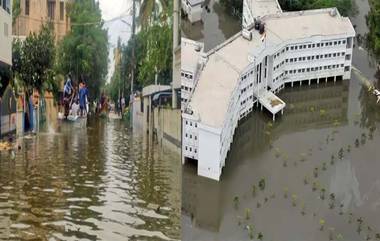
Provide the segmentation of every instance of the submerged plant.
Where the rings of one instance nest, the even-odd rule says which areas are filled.
[[[343,148],[340,148],[339,153],[338,151],[339,159],[342,159],[344,155],[344,151]]]
[[[284,189],[284,198],[287,198],[288,196],[288,189],[286,186]]]
[[[260,208],[261,206],[261,204],[258,200],[257,204],[257,208]]]
[[[355,143],[355,147],[358,148],[360,144],[359,140],[360,139],[356,138]]]
[[[339,209],[339,215],[343,215],[344,211],[343,213],[344,204],[340,204]]]
[[[364,145],[366,141],[366,134],[364,133],[362,133],[361,138],[361,144]]]
[[[264,237],[262,233],[260,232],[259,231],[257,238],[257,239],[262,240],[263,240]]]
[[[234,205],[235,209],[238,209],[239,203],[239,197],[237,196],[235,196],[233,200]]]
[[[247,225],[247,228],[246,226],[248,233],[248,235],[251,240],[254,238],[254,229],[253,225]]]
[[[336,239],[339,240],[343,240],[343,235],[340,233],[339,232],[336,236]]]
[[[321,188],[320,198],[323,200],[325,199],[325,192],[326,192],[325,188]]]
[[[253,185],[252,188],[252,196],[255,197],[256,195],[256,193],[257,189],[255,185]]]
[[[326,162],[323,162],[322,165],[322,170],[325,171],[327,170],[327,166]]]
[[[279,148],[275,148],[275,157],[278,158],[281,156],[281,153]]]
[[[301,213],[303,216],[306,215],[305,205],[303,201],[301,204]]]
[[[300,156],[300,161],[302,162],[306,161],[306,153],[301,153]]]
[[[288,165],[286,160],[284,160],[283,163],[283,167],[287,167]]]
[[[329,205],[330,209],[333,209],[335,206],[335,195],[336,194],[332,193],[330,195],[330,204]]]
[[[329,239],[330,241],[334,240],[334,233],[335,229],[333,228],[329,228]]]
[[[237,216],[238,227],[239,226],[241,226],[242,222],[242,217],[241,216]]]
[[[297,203],[297,200],[298,198],[296,194],[292,194],[292,203],[293,207],[295,207]]]
[[[315,167],[313,171],[314,177],[317,178],[318,176],[318,167]]]
[[[306,186],[309,182],[309,178],[310,177],[306,176],[304,178],[304,183]]]
[[[351,150],[351,145],[348,145],[347,148],[347,149],[348,154]]]
[[[251,216],[251,209],[250,208],[246,208],[245,211],[245,216],[246,220],[249,220]]]
[[[262,192],[265,188],[265,178],[261,178],[258,185],[259,185],[260,190],[262,190]]]
[[[325,220],[324,219],[320,219],[319,223],[320,225],[320,231],[323,231],[325,223]]]
[[[313,182],[312,186],[312,190],[313,192],[317,190],[319,188],[319,184],[318,181],[314,181],[316,182]]]
[[[351,224],[353,220],[353,214],[351,213],[349,213],[348,223]]]

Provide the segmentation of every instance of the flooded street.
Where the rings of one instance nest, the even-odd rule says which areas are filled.
[[[131,132],[123,122],[116,120],[105,120],[89,119],[88,123],[58,123],[56,128],[47,132],[42,131],[36,136],[26,137],[18,141],[22,148],[14,153],[1,152],[0,161],[0,240],[180,240],[180,190],[179,153],[155,146],[149,147],[144,137]]]
[[[378,87],[379,81],[376,76],[375,63],[361,45],[356,45],[354,52],[353,66],[360,70],[360,74],[353,72],[350,80],[341,81],[301,87],[287,88],[278,94],[287,104],[284,115],[273,123],[270,114],[256,110],[239,124],[220,182],[216,182],[196,175],[196,165],[183,165],[182,220],[182,240],[217,241],[242,240],[251,240],[250,236],[264,240],[301,240],[305,241],[326,240],[380,240],[380,148],[380,107],[376,103],[376,98],[363,87],[361,79],[366,78]],[[369,9],[367,1],[358,0],[359,14],[351,20],[357,27],[357,32],[363,34],[367,31],[364,17]]]
[[[209,12],[203,7],[202,17],[202,21],[199,21],[192,24],[190,22],[187,18],[182,18],[181,24],[182,24],[181,28],[183,37],[184,37],[204,43],[204,47],[205,51],[208,51],[240,31],[241,27],[241,21],[227,14],[226,13],[223,7],[218,0],[210,0],[205,2],[205,5],[208,5]]]

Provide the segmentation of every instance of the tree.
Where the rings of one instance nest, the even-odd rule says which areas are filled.
[[[101,12],[98,3],[94,0],[78,0],[69,6],[69,14],[71,21],[71,30],[60,43],[58,55],[59,63],[59,71],[63,74],[67,74],[71,72],[75,80],[78,81],[80,77],[83,77],[87,84],[90,94],[90,99],[93,99],[100,95],[100,90],[104,85],[107,72],[108,62],[108,38],[107,31],[103,27],[103,22],[101,18]]]
[[[165,22],[171,14],[170,13],[172,9],[172,5],[171,1],[165,0],[158,0],[160,1],[152,0],[141,0],[141,3],[139,17],[139,21],[138,21],[140,25],[143,29],[148,27],[154,23],[155,22]]]
[[[30,95],[34,89],[38,90],[40,92],[47,90],[53,90],[57,84],[55,80],[55,72],[53,68],[55,60],[55,53],[54,36],[48,23],[47,25],[42,25],[40,32],[32,33],[22,42],[20,40],[16,40],[13,42],[12,69],[17,82],[20,86],[24,87],[25,91]]]
[[[369,28],[369,32],[367,35],[367,39],[368,45],[370,49],[377,58],[380,59],[380,2],[378,1],[372,0],[370,1],[369,1],[371,8],[369,12],[366,21],[367,19],[367,24]]]
[[[158,79],[160,79],[160,84],[167,84],[171,81],[172,65],[172,27],[167,24],[159,25],[160,24],[155,24],[150,27],[144,32],[146,44],[146,50],[145,54],[139,63],[139,67],[138,80],[142,86],[145,86],[154,83],[156,74]]]

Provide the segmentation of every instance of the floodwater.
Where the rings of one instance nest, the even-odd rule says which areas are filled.
[[[362,45],[355,45],[353,64],[361,73],[353,72],[351,79],[331,83],[290,88],[283,90],[279,95],[287,104],[284,115],[272,123],[270,115],[264,111],[255,110],[252,115],[241,122],[237,132],[219,183],[196,175],[196,166],[189,164],[183,166],[182,222],[182,240],[220,241],[261,239],[271,241],[280,240],[284,241],[347,240],[380,240],[380,106],[373,95],[369,93],[360,80],[366,78],[379,88],[379,81],[374,62]],[[357,27],[358,33],[366,33],[364,18],[369,9],[367,1],[357,0],[360,13],[351,20]],[[264,179],[265,187],[261,191],[259,181]]]
[[[204,43],[205,51],[208,51],[240,31],[241,27],[241,22],[237,19],[226,13],[223,7],[218,0],[206,0],[205,5],[207,5],[209,10],[203,9],[202,16],[202,20],[191,24],[187,18],[182,18],[181,23],[181,28],[183,37],[184,37]]]
[[[0,240],[151,240],[180,240],[180,189],[179,154],[163,147],[146,146],[147,141],[144,137],[134,133],[120,120],[99,120],[94,118],[76,123],[58,122],[56,128],[48,128],[35,136],[28,136],[18,141],[22,149],[13,153],[3,152],[0,156]]]

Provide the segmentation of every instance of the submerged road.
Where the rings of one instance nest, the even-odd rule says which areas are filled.
[[[43,131],[35,136],[28,136],[18,140],[22,150],[15,151],[15,156],[8,152],[0,152],[0,240],[152,240],[180,240],[180,190],[179,154],[153,146],[149,147],[143,136],[134,133],[120,120],[103,120],[91,119],[87,122],[69,123],[63,122],[45,132]]]

